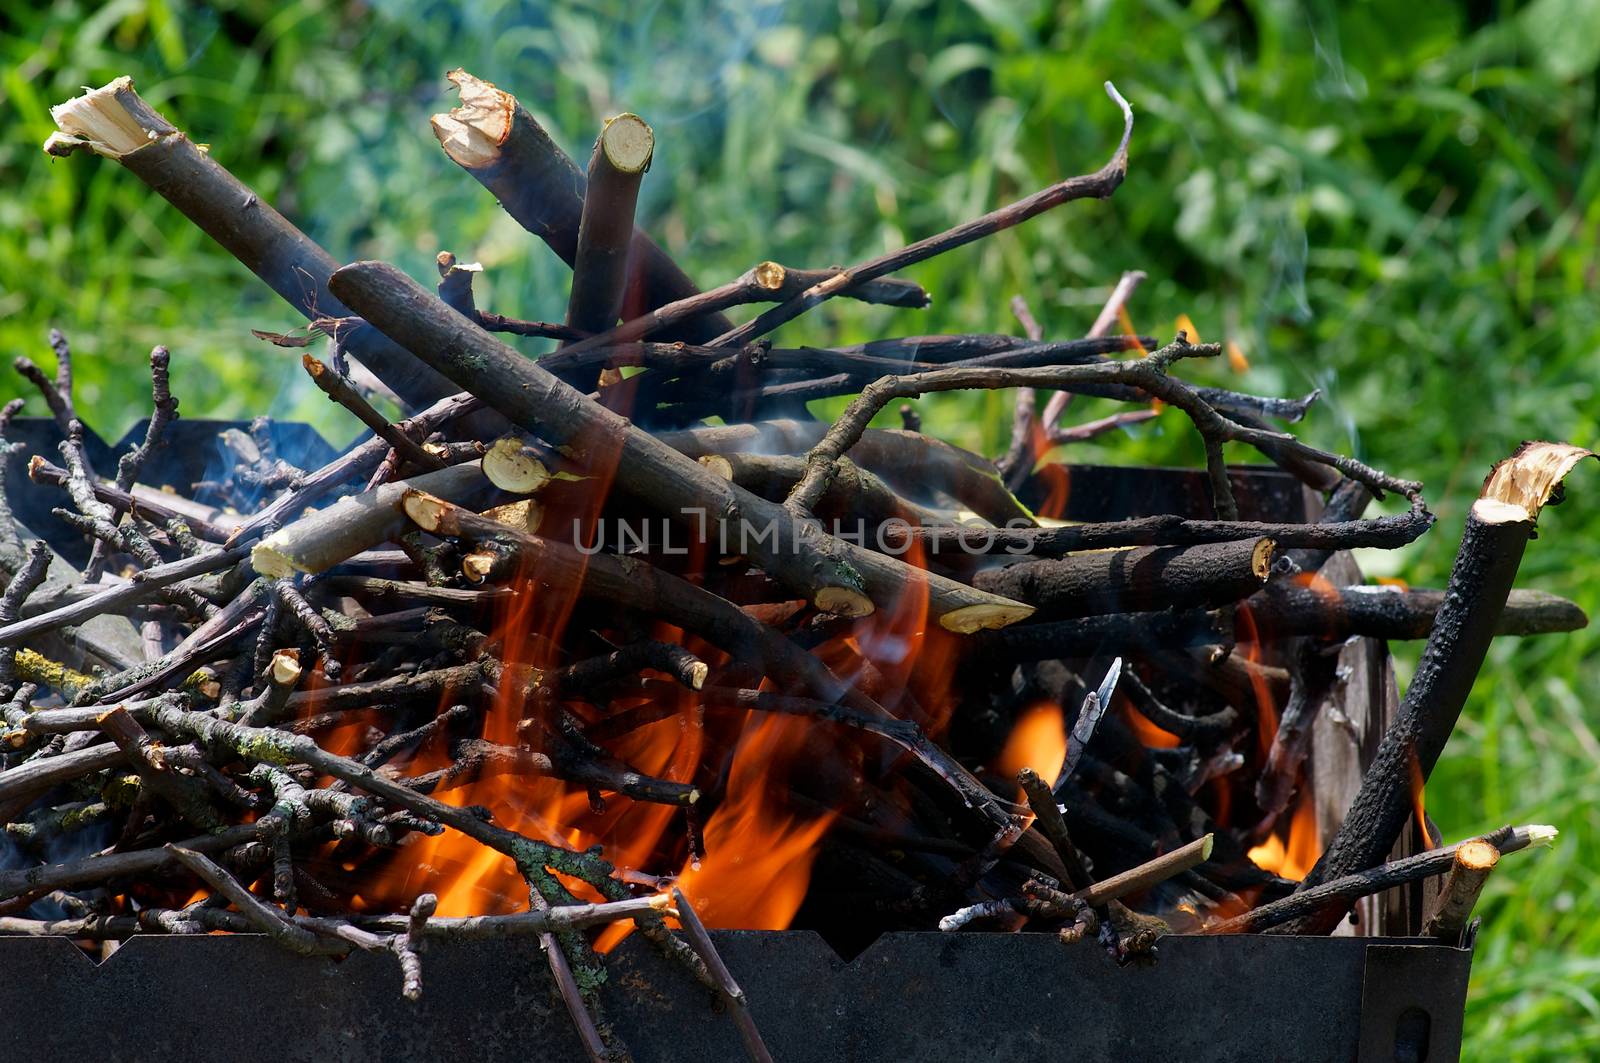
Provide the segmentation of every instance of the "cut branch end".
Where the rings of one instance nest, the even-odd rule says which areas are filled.
[[[445,75],[459,92],[459,105],[448,112],[432,115],[431,125],[437,139],[453,161],[466,168],[479,168],[495,162],[511,129],[516,103],[513,96],[459,68]]]
[[[608,160],[618,171],[628,174],[642,173],[648,170],[653,156],[654,139],[651,127],[636,114],[625,112],[608,120],[600,136],[601,146]]]

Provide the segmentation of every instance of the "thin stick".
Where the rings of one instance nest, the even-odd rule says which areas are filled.
[[[1093,907],[1142,891],[1192,868],[1208,860],[1212,851],[1214,836],[1209,833],[1181,847],[1129,870],[1099,881],[1072,896]]]
[[[479,819],[470,810],[449,805],[417,792],[357,762],[325,751],[310,738],[270,728],[244,727],[200,713],[186,711],[162,702],[150,710],[151,721],[167,731],[229,746],[240,756],[261,763],[304,763],[319,772],[340,779],[389,803],[452,828],[512,858],[522,868],[546,867],[580,877],[603,889],[612,883],[610,865],[591,852],[579,853],[539,841]]]
[[[249,541],[259,534],[273,530],[292,514],[296,515],[345,482],[369,474],[391,451],[388,441],[375,438],[358,445],[318,470],[306,476],[298,489],[286,493],[237,527],[229,537],[229,544]],[[479,400],[470,395],[459,393],[440,400],[398,426],[406,434],[420,438],[457,419],[466,416],[481,406]]]
[[[1500,857],[1500,851],[1487,841],[1468,841],[1457,848],[1454,862],[1441,889],[1434,909],[1425,922],[1422,934],[1453,945],[1460,941],[1482,890]]]
[[[403,459],[426,471],[444,468],[444,462],[424,449],[377,411],[345,378],[308,353],[302,357],[303,367],[316,385],[334,402],[342,406],[393,448],[398,451]]]
[[[1398,886],[1445,873],[1454,866],[1456,851],[1468,841],[1432,850],[1326,881],[1256,908],[1232,919],[1207,927],[1205,933],[1212,934],[1257,933],[1297,921],[1306,922],[1326,907],[1346,913],[1356,900]],[[1544,824],[1513,827],[1508,826],[1469,841],[1486,841],[1504,855],[1528,848],[1551,845],[1559,833],[1555,828]]]
[[[160,595],[163,589],[191,578],[230,567],[248,557],[248,547],[236,547],[188,558],[140,571],[129,582],[117,585],[54,609],[0,627],[0,646],[17,645],[34,635],[60,627],[79,624],[103,613],[109,613]]]
[[[771,261],[764,261],[727,284],[659,307],[614,327],[609,327],[561,350],[565,359],[591,350],[627,344],[670,329],[682,322],[736,306],[759,302],[776,302],[791,298],[843,271],[838,268],[823,270],[793,269]],[[920,285],[892,277],[865,283],[842,294],[862,302],[920,308],[930,304],[931,299]]]
[[[144,441],[119,458],[115,486],[121,492],[130,491],[146,461],[161,442],[167,425],[176,417],[177,402],[170,393],[169,368],[170,355],[166,347],[158,346],[152,350],[150,358],[152,382],[152,413],[148,422]],[[98,582],[107,558],[108,541],[102,539],[95,542],[83,573],[84,583]],[[92,481],[96,488],[100,487],[98,479]]]
[[[192,508],[204,511],[209,507],[190,507],[174,497],[176,505],[168,504],[155,493],[141,494],[146,488],[140,487],[135,491],[125,490],[97,479],[92,485],[95,498],[111,507],[117,515],[129,514],[164,524],[174,519],[182,520],[196,536],[209,542],[223,543],[232,532],[232,528],[224,528],[192,512]],[[29,458],[28,473],[34,483],[63,488],[67,487],[70,477],[67,470],[51,463],[40,454]]]
[[[1124,307],[1135,291],[1148,276],[1143,271],[1135,270],[1123,273],[1085,336],[1091,338],[1108,335],[1118,320]],[[1052,395],[1046,405],[1042,420],[1047,432],[1053,434],[1060,426],[1061,419],[1073,397],[1072,392],[1058,391]]]
[[[969,528],[965,527],[915,527],[897,530],[890,542],[918,542],[934,553],[961,552],[974,554],[1001,553],[1034,557],[1056,557],[1073,552],[1145,545],[1185,545],[1263,537],[1271,539],[1282,549],[1300,548],[1332,551],[1360,548],[1396,549],[1414,541],[1431,528],[1435,519],[1418,494],[1409,513],[1324,524],[1192,520],[1173,513],[1112,522],[1050,527]],[[851,453],[871,442],[870,431]]]
[[[0,871],[0,899],[8,899],[32,893],[54,890],[73,890],[118,879],[153,875],[172,866],[177,862],[171,845],[158,848],[97,854],[74,861]],[[220,833],[201,835],[176,844],[183,849],[208,853],[223,851],[258,838],[262,830],[255,823],[228,827]],[[90,753],[101,760],[96,771],[122,762],[122,753],[108,744],[52,758],[56,762]]]
[[[167,848],[174,859],[231,902],[258,928],[280,945],[300,954],[314,954],[321,951],[315,934],[289,920],[282,911],[260,900],[217,864],[202,853],[170,844]]]
[[[1011,440],[1006,454],[995,463],[1008,486],[1015,488],[1032,470],[1033,463],[1044,455],[1035,452],[1035,438],[1034,427],[1037,415],[1037,393],[1034,388],[1023,387],[1016,390],[1013,414]],[[1021,294],[1012,297],[1010,307],[1029,340],[1036,343],[1042,341],[1042,330]]]
[[[773,1058],[765,1045],[751,1014],[746,996],[724,963],[698,915],[680,889],[674,888],[672,893],[679,920],[691,946],[701,959],[714,980],[718,991],[728,1005],[731,1016],[738,1030],[748,1055],[756,1063],[772,1063]]]
[[[0,631],[15,622],[27,597],[44,582],[54,555],[45,541],[35,540],[29,544],[27,555],[20,569],[14,573],[0,598]],[[0,687],[8,687],[15,679],[16,648],[13,643],[0,644]]]
[[[815,285],[748,322],[717,337],[712,343],[721,346],[740,346],[754,340],[849,288],[899,271],[908,266],[962,246],[1024,222],[1063,203],[1082,198],[1108,198],[1126,177],[1129,142],[1133,126],[1133,109],[1108,80],[1104,89],[1123,111],[1125,132],[1111,159],[1096,173],[1067,179],[1026,198],[908,246],[851,267]]]
[[[1069,875],[1069,884],[1076,890],[1085,890],[1094,883],[1082,856],[1071,838],[1064,818],[1050,786],[1030,768],[1025,768],[1018,774],[1018,781],[1035,816],[1041,832],[1055,849]]]
[[[1226,521],[1238,520],[1221,448],[1224,442],[1246,442],[1260,449],[1272,447],[1290,455],[1330,466],[1380,492],[1393,490],[1412,498],[1422,485],[1397,479],[1347,457],[1316,450],[1289,435],[1240,425],[1221,414],[1195,390],[1168,375],[1169,364],[1182,358],[1219,356],[1219,345],[1191,345],[1181,339],[1144,359],[1039,369],[953,367],[924,373],[884,377],[868,385],[807,455],[808,473],[784,505],[793,512],[808,512],[827,485],[836,461],[850,449],[872,418],[891,401],[941,391],[1029,386],[1058,388],[1099,382],[1131,385],[1186,412],[1206,444],[1208,473],[1218,517]]]

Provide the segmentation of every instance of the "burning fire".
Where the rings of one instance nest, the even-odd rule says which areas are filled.
[[[1129,339],[1129,349],[1135,351],[1140,358],[1148,356],[1148,351],[1139,340],[1139,334],[1132,321],[1124,305],[1118,307],[1117,314],[1120,332]]]
[[[1242,374],[1249,371],[1250,365],[1243,351],[1237,342],[1231,339],[1225,343],[1225,349],[1229,362],[1230,368],[1236,373]]]
[[[663,710],[661,718],[602,741],[608,753],[645,775],[699,786],[706,815],[692,850],[695,810],[591,792],[583,785],[541,776],[490,773],[433,793],[448,804],[487,807],[498,825],[578,851],[595,846],[623,874],[660,876],[661,888],[681,887],[709,927],[739,929],[785,929],[803,903],[823,838],[843,810],[804,806],[790,795],[805,792],[804,775],[816,761],[846,765],[859,758],[854,740],[799,718],[755,711],[710,713],[699,692],[657,679],[630,696],[613,696],[605,717],[635,709]],[[939,649],[944,632],[929,631],[928,588],[916,581],[898,601],[816,648],[815,654],[844,680],[936,735],[944,729],[954,706],[950,693],[954,656]],[[527,885],[511,860],[453,831],[414,839],[396,851],[342,863],[337,843],[328,847],[327,863],[353,879],[358,906],[392,911],[423,891],[437,894],[440,916],[504,913],[527,909]],[[577,701],[557,706],[526,704],[519,675],[535,675],[561,668],[555,652],[577,611],[573,593],[525,571],[489,633],[504,664],[494,700],[472,735],[500,745],[538,744],[547,716],[565,710],[582,725],[604,718],[594,706]],[[391,767],[410,777],[451,766],[450,737],[440,733]],[[716,670],[724,656],[678,628],[658,625],[649,638],[684,645]],[[1055,711],[1055,762],[1036,765],[1053,777],[1066,754],[1059,710]],[[600,934],[595,947],[608,950],[629,934],[632,924],[617,922]],[[589,884],[557,876],[574,897],[602,900]],[[841,748],[818,758],[818,743],[837,742]],[[725,783],[718,782],[718,764],[725,764]]]
[[[1266,679],[1259,669],[1252,669],[1250,675],[1251,686],[1257,709],[1257,731],[1261,755],[1264,759],[1271,750],[1278,728],[1276,704]],[[1241,602],[1236,609],[1236,626],[1238,630],[1238,650],[1250,664],[1260,664],[1262,659],[1262,644],[1253,611]]]
[[[1127,705],[1125,711],[1127,721],[1141,743],[1148,748],[1174,748],[1181,744],[1178,736],[1160,727],[1131,705]]]
[[[1053,783],[1059,775],[1066,759],[1067,739],[1062,711],[1057,703],[1046,701],[1031,706],[1018,717],[996,762],[996,769],[1007,778],[1013,779],[1025,768],[1030,768],[1044,780]]]
[[[1412,753],[1408,767],[1408,782],[1415,820],[1425,848],[1434,848],[1438,843],[1430,831],[1426,814],[1425,791],[1425,783],[1418,758]]]
[[[1189,316],[1185,313],[1180,313],[1176,319],[1174,327],[1175,332],[1180,331],[1186,335],[1187,341],[1191,344],[1199,344],[1204,342]]]
[[[1053,447],[1042,424],[1036,418],[1029,426],[1028,448],[1029,462],[1035,469],[1035,477],[1045,486],[1045,496],[1037,508],[1037,516],[1046,519],[1060,519],[1066,513],[1070,495],[1070,472],[1064,464],[1041,464]]]
[[[804,898],[821,839],[836,817],[833,813],[807,817],[788,810],[784,799],[786,770],[804,744],[807,721],[769,714],[745,731],[734,756],[726,797],[710,819],[704,831],[705,858],[688,862],[677,883],[708,925],[733,929],[780,929],[788,927]]]
[[[1302,880],[1315,864],[1321,853],[1321,839],[1313,800],[1304,795],[1296,803],[1289,825],[1287,841],[1276,832],[1259,845],[1248,850],[1248,858],[1262,869],[1296,881]]]

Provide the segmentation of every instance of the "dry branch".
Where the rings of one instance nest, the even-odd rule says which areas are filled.
[[[392,268],[381,263],[359,263],[339,270],[334,285],[362,308],[367,319],[390,333],[519,424],[578,451],[588,459],[614,461],[618,485],[669,515],[691,506],[737,532],[740,544],[776,577],[814,601],[824,611],[865,616],[879,603],[895,602],[911,588],[926,585],[934,614],[944,628],[962,633],[1006,625],[1029,615],[1031,609],[939,576],[918,572],[899,561],[840,541],[795,518],[780,507],[727,482],[583,396],[443,306],[436,298]]]
[[[360,552],[396,538],[407,525],[401,504],[406,492],[413,489],[429,491],[449,499],[465,500],[482,491],[486,482],[477,463],[466,463],[383,486],[373,492],[353,495],[282,528],[259,543],[251,550],[251,562],[257,572],[271,578],[323,572]]]
[[[328,291],[327,280],[337,265],[330,255],[219,164],[210,151],[201,148],[140,98],[126,75],[51,109],[61,132],[52,135],[44,150],[57,156],[85,148],[119,162],[166,199],[307,318],[346,316],[345,308]],[[389,387],[415,408],[421,408],[453,392],[441,376],[373,330],[360,330],[346,339],[347,348]]]
[[[1482,890],[1501,855],[1500,850],[1488,841],[1472,840],[1457,847],[1453,864],[1442,886],[1434,908],[1424,923],[1423,934],[1453,945],[1459,942],[1471,918],[1472,911]]]
[[[1128,147],[1133,125],[1132,109],[1108,81],[1105,86],[1108,95],[1122,108],[1124,119],[1123,137],[1108,163],[1095,173],[1067,179],[1016,202],[901,249],[851,267],[816,284],[747,323],[718,336],[713,342],[722,346],[737,346],[756,339],[830,298],[856,286],[899,271],[906,267],[1024,222],[1063,203],[1082,198],[1108,198],[1126,176]]]
[[[592,334],[610,329],[620,317],[630,283],[630,257],[636,204],[641,182],[654,154],[654,135],[649,126],[635,114],[625,113],[607,120],[593,148],[580,223],[566,323],[569,328]],[[595,386],[593,378],[577,382],[585,391]]]
[[[1581,460],[1593,456],[1589,451],[1563,444],[1529,443],[1494,467],[1469,515],[1463,539],[1437,619],[1395,721],[1387,731],[1342,826],[1300,887],[1302,893],[1329,881],[1376,866],[1391,849],[1412,812],[1412,786],[1425,783],[1448,740],[1483,661],[1539,513],[1566,476]],[[1332,904],[1294,927],[1297,932],[1324,933],[1336,926],[1347,910]]]
[[[1035,606],[1039,621],[1105,613],[1127,613],[1166,608],[1215,607],[1247,597],[1263,586],[1270,574],[1275,544],[1267,537],[1220,544],[1185,547],[1147,547],[1074,554],[1059,559],[1022,561],[1006,567],[978,573],[973,585],[985,590]]]
[[[1287,924],[1323,921],[1320,913],[1328,911],[1347,912],[1356,900],[1402,885],[1445,873],[1454,866],[1458,848],[1473,842],[1487,842],[1504,855],[1532,847],[1549,846],[1559,834],[1554,827],[1542,825],[1503,828],[1467,842],[1435,849],[1328,880],[1302,889],[1283,899],[1265,904],[1226,921],[1206,927],[1204,932],[1214,934],[1257,933],[1282,927],[1279,932],[1294,932]]]
[[[460,92],[460,105],[447,113],[432,116],[433,131],[449,157],[479,181],[520,225],[546,242],[569,266],[576,262],[586,182],[581,171],[512,95],[459,69],[447,75]],[[665,252],[642,233],[635,232],[632,256],[637,263],[644,306],[655,307],[695,295],[698,289]],[[718,313],[701,320],[684,322],[677,331],[683,339],[704,343],[732,325]]]

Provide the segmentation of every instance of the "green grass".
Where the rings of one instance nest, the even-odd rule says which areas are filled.
[[[1427,585],[1444,579],[1465,508],[1487,466],[1529,436],[1595,441],[1600,145],[1595,136],[1600,7],[1587,1],[1313,4],[936,2],[585,4],[376,0],[368,5],[140,0],[34,8],[6,0],[0,26],[0,348],[48,362],[43,331],[59,324],[83,351],[81,403],[111,435],[144,414],[141,360],[154,342],[169,344],[185,411],[311,418],[337,439],[354,433],[297,373],[293,357],[250,339],[247,329],[295,324],[271,295],[114,163],[43,158],[49,105],[123,72],[221,160],[341,257],[385,256],[424,278],[441,247],[486,265],[479,302],[503,313],[558,318],[565,304],[565,270],[436,149],[425,118],[446,105],[442,72],[459,64],[516,92],[579,155],[605,113],[631,108],[656,125],[660,147],[640,206],[653,232],[706,284],[735,275],[762,257],[808,266],[852,261],[940,229],[1103,159],[1115,140],[1118,117],[1098,86],[1111,77],[1139,111],[1129,180],[1110,204],[1078,204],[911,271],[937,298],[922,315],[833,304],[783,332],[791,340],[845,340],[905,332],[1009,330],[1008,298],[1023,292],[1051,333],[1081,330],[1120,270],[1140,267],[1152,276],[1132,307],[1140,327],[1163,334],[1186,311],[1206,338],[1234,338],[1253,364],[1240,386],[1266,393],[1323,389],[1327,400],[1304,429],[1314,440],[1427,482],[1441,523],[1421,544],[1368,566]],[[1470,1059],[1572,1059],[1600,1051],[1600,860],[1600,723],[1589,703],[1600,669],[1594,634],[1498,645],[1429,794],[1429,810],[1451,837],[1514,820],[1552,821],[1565,832],[1556,852],[1510,859],[1490,887],[1468,1018]],[[1585,470],[1530,552],[1520,583],[1568,594],[1595,611],[1600,494]],[[925,402],[937,430],[993,453],[1001,444],[1009,395]],[[1114,460],[1197,460],[1190,435],[1167,423],[1083,451]]]

